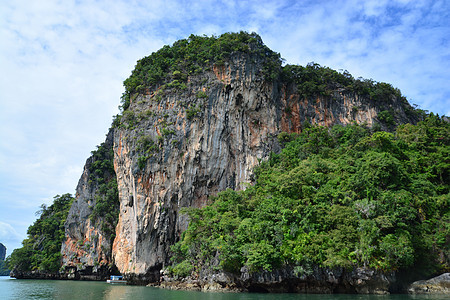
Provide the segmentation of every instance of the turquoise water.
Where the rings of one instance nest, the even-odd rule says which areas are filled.
[[[124,299],[153,299],[170,300],[187,299],[210,300],[214,299],[223,300],[273,300],[277,299],[290,300],[322,300],[326,299],[337,300],[396,300],[419,299],[448,299],[443,296],[419,296],[397,295],[375,296],[377,295],[315,295],[293,294],[260,294],[238,293],[197,292],[177,291],[173,291],[150,287],[118,285],[112,285],[105,282],[71,281],[43,280],[17,280],[4,276],[0,276],[0,300],[19,299]]]

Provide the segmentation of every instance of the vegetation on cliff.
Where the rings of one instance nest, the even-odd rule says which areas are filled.
[[[255,184],[242,191],[227,190],[212,199],[209,205],[200,209],[193,208],[186,210],[191,220],[188,229],[183,233],[180,241],[172,247],[173,255],[172,259],[173,265],[168,268],[173,275],[184,276],[199,272],[203,267],[238,273],[244,266],[252,272],[277,269],[286,265],[293,266],[299,275],[311,272],[312,266],[353,268],[359,265],[388,272],[413,269],[423,275],[450,269],[450,215],[449,204],[450,124],[432,113],[426,120],[416,125],[400,125],[394,133],[380,131],[376,132],[358,125],[306,128],[300,135],[280,134],[279,139],[285,146],[280,154],[273,154],[255,170]]]
[[[347,71],[339,72],[328,67],[321,66],[317,63],[311,62],[305,66],[293,65],[286,65],[282,71],[282,76],[285,81],[292,82],[296,84],[299,93],[302,97],[307,98],[319,95],[326,96],[331,96],[333,92],[339,91],[356,94],[360,96],[379,103],[389,102],[394,98],[400,99],[403,104],[411,109],[407,112],[414,113],[405,97],[401,93],[400,89],[394,88],[390,83],[378,82],[371,79],[355,78]]]
[[[279,54],[274,52],[264,45],[260,36],[255,33],[247,33],[242,31],[238,33],[226,33],[219,36],[200,36],[192,35],[187,39],[182,39],[177,41],[171,46],[167,45],[149,56],[145,57],[138,61],[130,77],[124,81],[125,91],[122,97],[122,109],[125,110],[130,106],[130,97],[135,93],[144,93],[166,83],[181,89],[186,88],[185,84],[189,76],[202,73],[206,70],[210,69],[213,65],[222,65],[229,59],[232,54],[237,52],[250,55],[252,59],[260,59],[264,61],[262,72],[266,79],[273,79],[277,77],[281,69],[281,58]]]
[[[61,266],[61,246],[64,239],[64,225],[71,205],[73,201],[73,197],[69,194],[55,196],[53,203],[48,207],[44,204],[41,205],[41,209],[37,213],[40,217],[29,227],[27,232],[28,236],[22,243],[22,247],[14,250],[7,259],[7,263],[10,269],[22,272],[33,271],[38,271],[52,273],[57,272]]]
[[[7,260],[8,266],[16,272],[39,271],[45,273],[54,273],[61,269],[61,246],[65,238],[65,224],[74,198],[69,194],[55,196],[53,204],[49,206],[41,205],[41,209],[37,213],[40,217],[27,229],[28,236],[22,243],[22,247],[14,250]],[[98,148],[90,154],[92,155],[87,166],[89,174],[89,186],[96,191],[91,213],[90,218],[112,244],[115,236],[115,228],[118,220],[119,208],[119,204],[117,183],[113,163],[113,154],[112,145],[103,143]],[[111,249],[105,249],[108,255],[111,255]]]
[[[135,94],[154,94],[156,99],[161,99],[161,93],[167,88],[174,88],[180,91],[188,89],[189,78],[230,62],[231,57],[238,54],[246,55],[251,62],[260,64],[261,77],[269,81],[278,80],[284,84],[294,84],[301,98],[326,97],[333,97],[335,93],[350,93],[377,103],[384,110],[380,112],[378,120],[387,128],[393,129],[396,123],[396,116],[397,112],[388,105],[393,99],[397,99],[408,116],[416,120],[422,119],[425,115],[422,110],[412,108],[398,89],[387,83],[375,81],[371,79],[355,78],[347,71],[340,72],[313,62],[304,66],[288,64],[282,67],[283,61],[279,53],[274,52],[265,45],[258,34],[242,32],[236,33],[225,33],[219,36],[200,36],[192,35],[188,38],[176,41],[172,46],[167,45],[150,55],[139,60],[131,74],[124,82],[125,91],[122,96],[121,108],[124,113],[122,121],[132,127],[136,121],[133,114],[130,123],[130,115],[126,113]],[[121,116],[116,116],[112,126],[120,126]]]
[[[319,96],[324,97],[332,97],[335,92],[357,95],[370,101],[377,103],[378,107],[383,110],[378,113],[378,121],[388,128],[392,129],[396,125],[397,113],[390,104],[396,99],[402,105],[405,112],[410,118],[417,121],[423,119],[426,114],[423,110],[415,109],[411,106],[398,88],[394,88],[391,84],[382,82],[377,82],[371,79],[355,78],[347,71],[339,72],[328,67],[325,67],[313,62],[305,66],[295,65],[287,65],[282,68],[281,76],[283,81],[295,84],[300,97],[305,98],[311,98]],[[358,111],[358,107],[353,107],[354,112]]]
[[[89,184],[96,187],[95,204],[92,208],[92,213],[89,218],[97,224],[97,225],[110,241],[111,245],[115,237],[115,228],[117,224],[119,215],[119,209],[120,205],[119,201],[117,181],[113,163],[114,155],[112,145],[106,145],[106,143],[102,143],[95,151],[92,151],[92,163],[88,166],[89,174]]]

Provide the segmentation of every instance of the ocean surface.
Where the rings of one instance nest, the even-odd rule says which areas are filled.
[[[301,294],[268,294],[246,293],[191,292],[185,291],[173,291],[150,287],[119,285],[109,284],[105,282],[73,281],[43,280],[19,280],[11,278],[7,276],[0,276],[0,300],[19,299],[69,299],[73,300],[78,299],[131,299],[136,300],[141,299],[176,300],[181,299],[216,300],[273,300],[277,299],[290,300],[322,300],[326,299],[337,300],[393,300],[422,299],[448,299],[444,296],[420,296],[398,295],[385,295],[381,296],[373,295],[323,295]]]

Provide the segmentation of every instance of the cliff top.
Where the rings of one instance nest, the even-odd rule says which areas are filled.
[[[176,41],[172,46],[166,45],[156,52],[139,60],[138,61],[130,77],[124,81],[125,91],[122,97],[122,106],[123,110],[127,109],[130,103],[130,95],[137,92],[142,92],[149,88],[173,81],[185,82],[190,75],[202,73],[214,64],[221,65],[225,63],[233,53],[240,53],[247,54],[254,59],[260,59],[264,60],[263,73],[266,78],[273,78],[277,77],[281,66],[281,59],[280,54],[274,52],[265,45],[259,35],[255,33],[248,33],[242,31],[238,33],[224,33],[218,37],[214,36],[202,36],[190,35],[189,38]]]
[[[190,76],[200,75],[205,72],[212,70],[214,66],[229,64],[232,56],[239,55],[245,55],[253,63],[257,63],[262,78],[267,81],[278,81],[295,87],[301,98],[310,98],[315,96],[330,97],[336,92],[357,95],[367,100],[382,104],[390,104],[393,100],[399,102],[410,118],[417,121],[426,117],[423,111],[412,108],[405,97],[401,94],[400,90],[387,83],[375,81],[371,79],[355,78],[347,71],[340,72],[313,62],[304,66],[288,64],[282,67],[282,59],[280,54],[273,51],[265,45],[258,34],[242,32],[236,33],[225,33],[219,36],[202,36],[190,35],[189,38],[176,41],[172,46],[166,45],[159,50],[139,60],[129,78],[124,81],[125,91],[122,96],[122,103],[121,107],[123,111],[129,109],[131,96],[135,94],[148,94],[166,84],[184,90]],[[396,120],[388,115],[393,115],[392,111],[380,115],[383,122],[393,126]]]

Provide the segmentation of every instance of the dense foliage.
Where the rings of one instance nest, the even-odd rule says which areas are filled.
[[[186,276],[205,267],[238,273],[244,265],[251,271],[272,270],[287,265],[293,266],[298,274],[309,273],[312,266],[352,268],[359,265],[385,271],[406,270],[412,267],[423,275],[449,269],[450,215],[449,206],[450,124],[432,113],[426,120],[416,125],[407,124],[399,126],[395,133],[375,132],[358,125],[307,128],[299,135],[283,134],[278,137],[285,146],[280,154],[273,154],[255,170],[256,183],[244,191],[228,190],[220,193],[203,209],[187,209],[190,220],[189,226],[178,243],[173,246],[173,265],[168,269],[176,276]]]
[[[347,71],[339,72],[328,67],[320,66],[319,64],[311,62],[305,66],[295,65],[288,65],[284,66],[281,73],[284,81],[295,83],[301,97],[308,98],[319,95],[327,97],[331,97],[336,92],[341,92],[355,94],[368,100],[376,102],[379,107],[386,107],[385,104],[391,104],[393,99],[397,99],[401,102],[406,113],[414,117],[423,118],[423,111],[414,109],[409,105],[407,100],[401,93],[399,89],[395,88],[390,83],[378,82],[371,79],[355,78]],[[378,115],[381,122],[389,126],[393,126],[395,122],[395,113],[391,108],[380,112]]]
[[[48,272],[55,272],[59,270],[61,265],[61,246],[64,239],[64,226],[73,198],[70,194],[65,194],[61,196],[58,195],[54,197],[53,204],[47,207],[44,203],[41,206],[41,210],[37,213],[41,216],[29,227],[27,232],[28,236],[22,243],[22,247],[14,250],[11,255],[7,258],[7,262],[10,269],[15,269],[19,271],[32,271],[36,270]]]
[[[255,33],[250,34],[242,31],[238,33],[224,33],[218,37],[214,36],[209,37],[192,35],[187,39],[182,39],[177,41],[171,46],[166,46],[146,57],[138,61],[130,77],[124,81],[125,91],[122,97],[122,109],[125,110],[130,106],[130,96],[137,92],[143,92],[150,88],[154,88],[160,85],[167,83],[174,87],[185,88],[185,83],[190,75],[200,74],[214,65],[223,65],[230,57],[234,53],[250,54],[253,60],[260,58],[264,60],[263,70],[263,75],[268,79],[277,77],[281,67],[281,59],[279,54],[274,52],[264,45],[260,36]]]
[[[119,202],[117,182],[113,163],[114,155],[112,145],[107,145],[106,143],[102,143],[95,151],[92,151],[92,161],[88,166],[89,174],[89,183],[91,186],[96,188],[95,200],[95,204],[92,208],[92,213],[90,217],[110,240],[111,244],[115,237],[115,228],[117,224],[119,215]]]
[[[403,102],[407,103],[406,98],[401,94],[400,90],[387,83],[380,82],[376,82],[371,79],[364,79],[360,78],[356,79],[347,71],[339,72],[330,68],[321,66],[316,63],[309,63],[305,67],[297,65],[286,65],[283,69],[283,76],[285,80],[294,81],[297,85],[300,94],[306,97],[317,95],[329,96],[332,92],[340,89],[348,92],[352,92],[375,101],[387,101],[394,97],[401,98]]]

